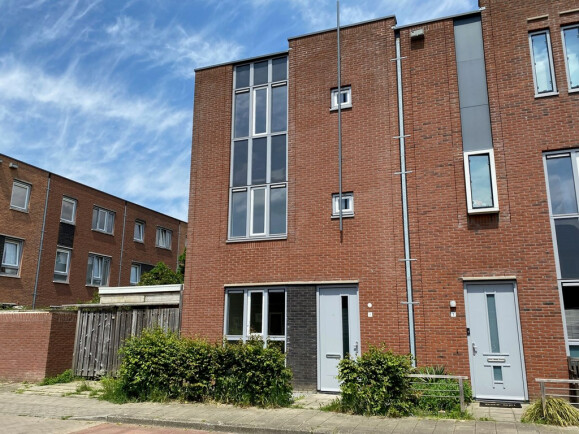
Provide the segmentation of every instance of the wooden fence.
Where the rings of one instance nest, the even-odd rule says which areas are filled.
[[[120,360],[118,351],[127,337],[140,335],[143,329],[159,326],[165,330],[178,331],[180,327],[179,307],[173,306],[102,306],[79,307],[73,359],[73,370],[75,375],[86,378],[100,377],[107,374],[115,374],[119,368]]]

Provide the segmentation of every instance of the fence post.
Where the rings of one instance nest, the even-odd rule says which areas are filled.
[[[463,380],[461,376],[458,380],[459,385],[460,403],[461,411],[465,412],[465,404],[464,393]]]
[[[541,381],[540,381],[541,399],[542,403],[543,415],[547,414],[546,413],[546,402],[545,387],[545,383]]]

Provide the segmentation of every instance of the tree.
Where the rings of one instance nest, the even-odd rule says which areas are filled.
[[[139,286],[155,285],[174,284],[179,284],[183,283],[183,276],[180,274],[171,270],[167,265],[160,261],[157,265],[148,272],[142,274]]]
[[[186,247],[183,252],[178,258],[178,264],[177,273],[184,277],[185,270],[186,254]]]

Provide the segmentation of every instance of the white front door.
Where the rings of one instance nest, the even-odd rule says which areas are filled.
[[[338,363],[347,353],[356,358],[360,351],[359,310],[357,288],[327,288],[319,287],[318,292],[318,389],[322,391],[339,391],[338,370]]]
[[[473,392],[476,399],[514,400],[526,400],[527,398],[519,320],[514,283],[491,283],[487,284],[466,284],[466,299],[469,354]]]

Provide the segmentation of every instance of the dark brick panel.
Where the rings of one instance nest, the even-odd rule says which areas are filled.
[[[68,247],[72,248],[74,243],[75,225],[67,224],[69,223],[60,222],[59,228],[58,239],[58,244],[64,247]]]

